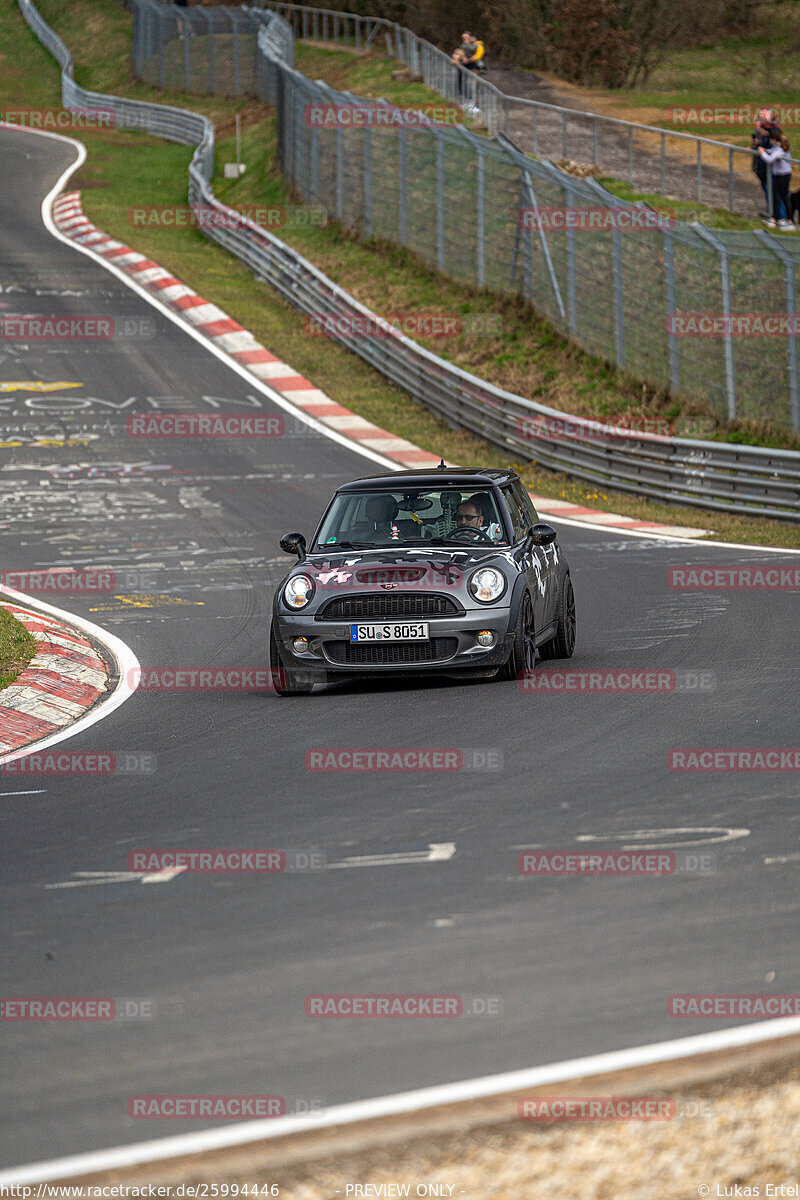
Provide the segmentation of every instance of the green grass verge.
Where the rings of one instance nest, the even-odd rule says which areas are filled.
[[[24,626],[5,608],[0,605],[0,690],[10,685],[28,665],[36,650],[36,641]]]
[[[745,146],[749,145],[753,110],[765,106],[787,110],[783,122],[790,140],[800,136],[795,133],[800,120],[800,9],[796,3],[770,0],[759,5],[754,27],[745,35],[696,41],[691,45],[668,51],[662,63],[655,68],[645,86],[625,91],[595,89],[595,94],[625,109],[638,106],[650,114],[642,122]],[[674,121],[669,109],[706,111],[705,119],[686,123]],[[724,120],[724,109],[733,111],[734,120]],[[589,97],[594,89],[582,89],[583,94]]]
[[[237,319],[271,350],[343,404],[377,424],[455,462],[504,466],[509,458],[463,431],[453,431],[348,351],[323,338],[306,336],[303,317],[252,277],[253,273],[194,229],[132,228],[127,215],[134,205],[184,205],[190,150],[143,135],[110,131],[83,135],[90,159],[72,183],[82,189],[86,214],[109,234],[134,244]],[[430,340],[428,344],[437,352],[504,386],[580,415],[612,417],[662,414],[665,400],[569,344],[518,300],[479,292],[435,274],[408,253],[386,243],[362,243],[334,227],[317,228],[291,225],[278,231],[282,237],[371,307],[383,312],[444,312],[501,315],[503,330],[499,337],[477,336]],[[163,93],[132,82],[126,73],[121,30],[129,38],[129,18],[110,0],[64,4],[57,0],[40,0],[43,13],[74,51],[80,83],[135,95],[206,112],[218,125],[218,163],[234,156],[231,134],[236,111],[244,116],[244,156],[249,169],[241,181],[215,180],[216,193],[229,203],[285,204],[290,198],[274,163],[274,123],[267,110],[255,103]],[[614,511],[644,520],[707,527],[726,540],[786,546],[800,545],[800,533],[791,525],[656,503],[586,485],[532,464],[517,464],[532,491]],[[52,104],[58,73],[14,10],[0,9],[1,45],[13,45],[15,58],[35,79],[38,103]],[[669,414],[685,422],[683,431],[708,436],[707,416],[685,409]],[[114,66],[95,64],[92,75],[84,74],[83,58],[100,54],[106,45],[113,48]],[[109,31],[95,28],[82,39],[83,9],[102,14]],[[6,92],[6,80],[0,76],[0,99]]]

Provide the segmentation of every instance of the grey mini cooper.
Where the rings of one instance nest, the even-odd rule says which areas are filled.
[[[279,545],[299,560],[275,591],[270,636],[270,662],[275,690],[282,695],[310,692],[314,684],[361,676],[417,675],[430,672],[514,679],[534,666],[537,651],[542,659],[571,657],[576,635],[575,601],[568,564],[552,527],[541,523],[524,487],[515,471],[443,468],[376,475],[346,483],[334,493],[309,546],[301,533],[285,534]]]

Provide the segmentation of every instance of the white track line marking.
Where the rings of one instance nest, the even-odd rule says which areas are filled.
[[[185,322],[181,316],[165,305],[127,273],[114,265],[114,260],[107,260],[88,246],[81,245],[60,232],[54,221],[52,213],[53,202],[73,172],[81,166],[86,157],[86,149],[82,144],[68,137],[44,131],[27,129],[23,132],[56,138],[74,146],[79,151],[77,161],[64,172],[54,187],[42,202],[41,215],[46,228],[57,240],[90,258],[116,277],[229,368],[234,371],[254,389],[260,392],[278,407],[291,414],[299,421],[352,452],[389,469],[394,472],[405,470],[403,466],[337,433],[304,413],[276,391],[266,385],[204,335]],[[0,122],[0,127],[13,128],[19,136],[20,127]]]
[[[20,795],[44,794],[48,789],[35,789],[37,790],[15,791],[0,793],[0,797]]]
[[[731,841],[749,836],[751,831],[745,827],[676,827],[672,828],[631,830],[598,835],[590,834],[580,834],[575,836],[575,841],[583,843],[590,842],[594,843],[622,841],[628,843],[622,846],[623,850],[678,848]],[[691,840],[660,840],[666,837],[672,839],[675,835],[700,834],[705,835]]]
[[[68,726],[26,746],[0,756],[0,766],[25,756],[34,750],[38,752],[74,736],[108,716],[132,696],[137,688],[130,686],[129,679],[140,679],[141,667],[133,651],[119,638],[84,618],[33,598],[11,588],[0,586],[1,593],[36,610],[49,614],[77,627],[97,640],[115,658],[119,677],[113,691],[105,698],[99,700],[94,708]]]
[[[12,1168],[0,1173],[0,1186],[7,1187],[72,1177],[142,1164],[321,1129],[344,1126],[357,1122],[415,1112],[452,1103],[477,1099],[668,1061],[672,1061],[800,1033],[800,1017],[787,1017],[699,1035],[448,1084],[334,1106],[319,1116],[289,1117],[252,1121],[42,1162]]]
[[[52,890],[138,881],[142,884],[155,884],[168,882],[188,869],[186,866],[178,866],[154,872],[98,871],[77,871],[72,873],[77,877],[72,881],[68,881],[44,885],[45,889]]]
[[[454,843],[430,844],[427,850],[390,853],[362,856],[354,856],[346,858],[340,861],[327,864],[327,869],[344,869],[447,861],[454,856],[456,848]]]

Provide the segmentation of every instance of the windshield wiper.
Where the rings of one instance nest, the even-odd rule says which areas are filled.
[[[335,543],[317,543],[318,550],[328,553],[335,553],[340,549],[377,548],[374,543],[344,541],[340,541]]]

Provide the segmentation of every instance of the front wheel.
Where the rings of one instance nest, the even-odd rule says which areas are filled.
[[[569,573],[564,579],[561,587],[556,611],[557,627],[555,636],[539,648],[539,652],[542,659],[555,659],[570,658],[573,654],[576,637],[576,612],[574,592]]]
[[[310,694],[313,687],[313,681],[306,677],[299,675],[290,669],[286,668],[281,660],[274,631],[271,626],[269,647],[270,653],[270,667],[273,687],[277,695],[281,696],[305,694]]]
[[[526,592],[521,603],[511,651],[508,659],[499,672],[499,678],[506,680],[515,680],[523,673],[534,669],[536,652],[535,641],[535,632],[533,626],[533,613],[530,595]]]

